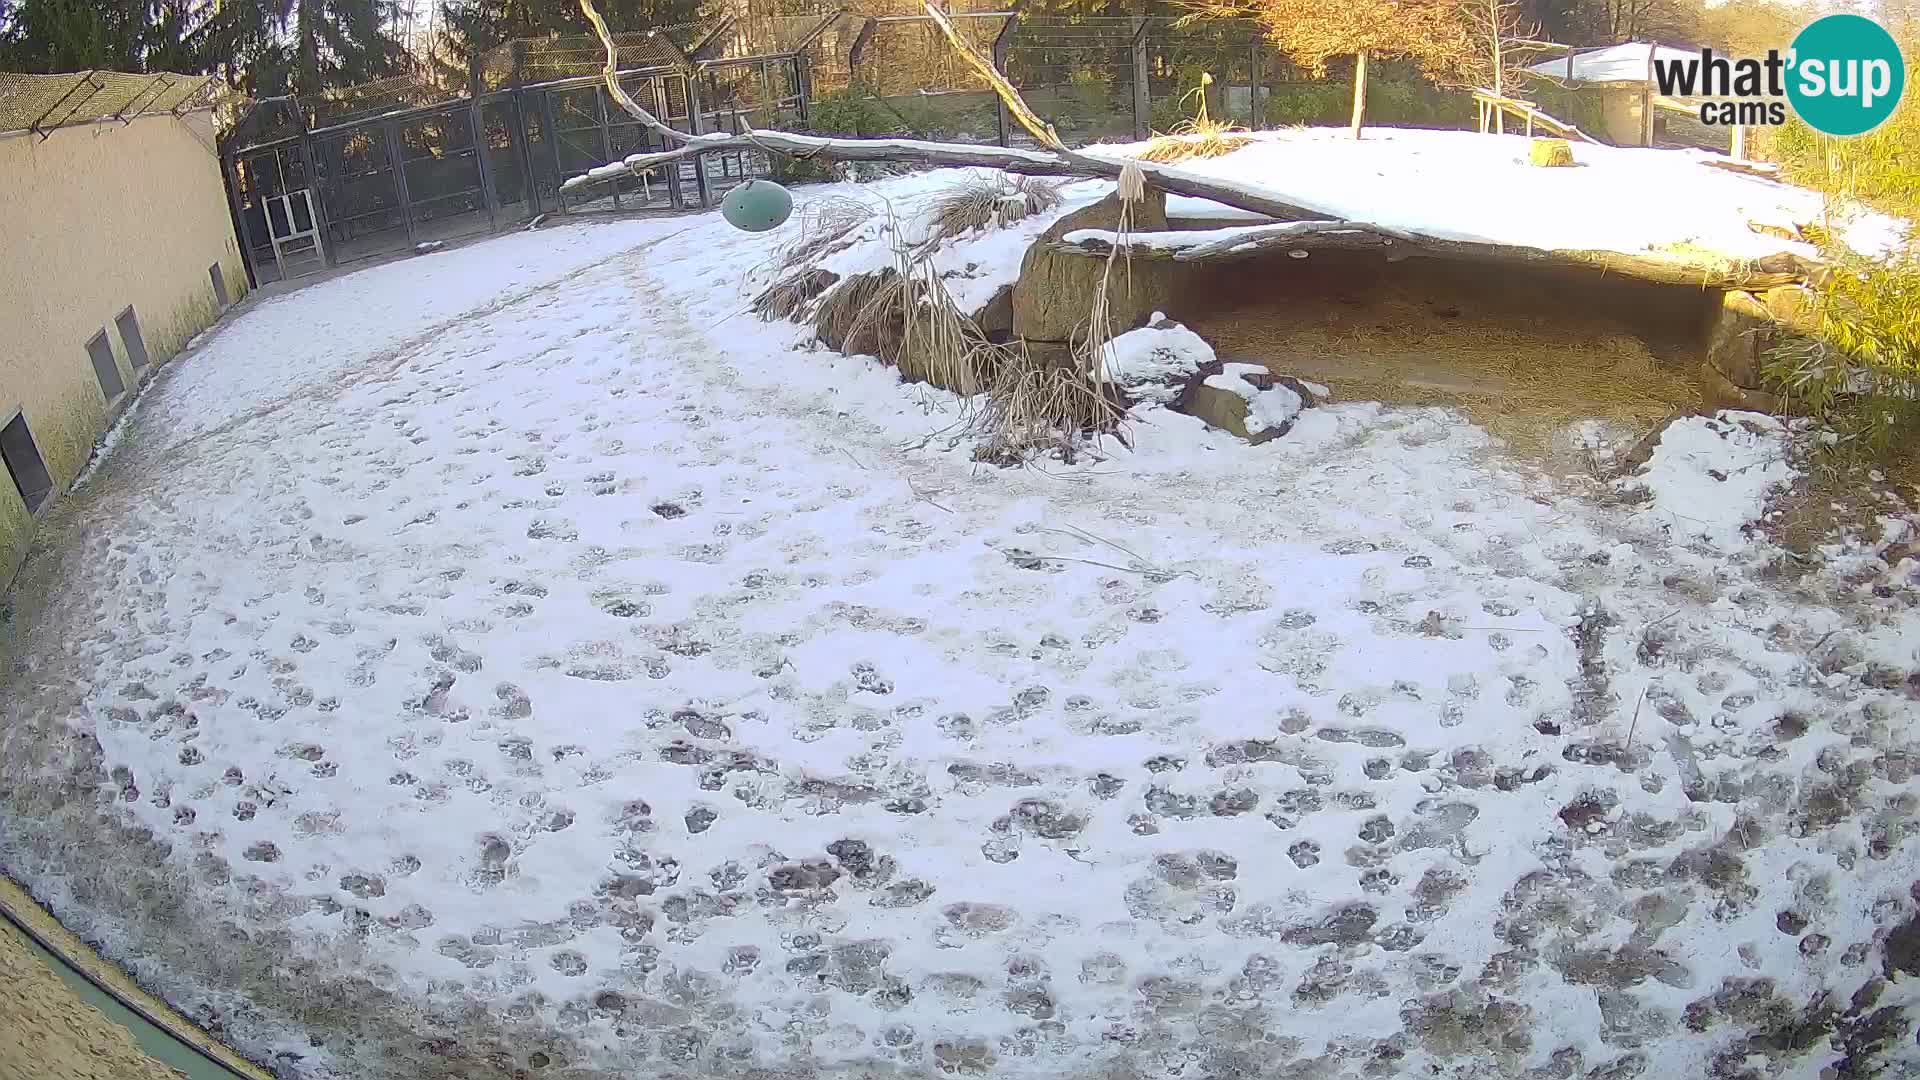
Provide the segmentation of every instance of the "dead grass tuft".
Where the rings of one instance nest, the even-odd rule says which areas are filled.
[[[800,318],[813,303],[839,280],[839,275],[831,271],[815,268],[800,271],[778,281],[761,292],[752,302],[752,310],[763,322]]]
[[[1168,164],[1190,160],[1216,158],[1236,152],[1252,142],[1251,134],[1230,124],[1210,122],[1208,127],[1200,128],[1190,121],[1177,126],[1173,132],[1154,136],[1138,157],[1149,162]]]
[[[1062,202],[1058,183],[1027,176],[1012,176],[998,172],[975,174],[934,197],[927,214],[926,245],[930,246],[983,229],[1000,228],[1029,216],[1056,208]]]
[[[980,412],[975,416],[974,431],[980,440],[974,459],[1001,465],[1019,465],[1036,453],[1057,453],[1063,461],[1072,462],[1086,437],[1119,430],[1124,408],[1111,388],[1087,377],[1077,364],[1052,363],[1021,345],[997,347],[996,366]]]
[[[998,355],[979,327],[960,311],[929,261],[900,252],[896,267],[847,279],[824,296],[813,319],[817,339],[843,353],[872,355],[897,367],[909,381],[926,381],[967,397],[986,389]]]
[[[871,204],[857,200],[842,198],[827,198],[813,201],[803,207],[799,216],[797,236],[777,253],[774,263],[780,272],[811,265],[824,256],[852,244],[851,234],[874,217],[877,210]]]
[[[1171,132],[1156,134],[1138,156],[1142,160],[1165,164],[1191,160],[1221,157],[1243,148],[1252,141],[1252,136],[1243,128],[1228,122],[1214,120],[1209,117],[1206,106],[1206,88],[1212,81],[1210,74],[1203,74],[1200,86],[1187,95],[1197,99],[1196,113],[1193,117],[1174,126]]]

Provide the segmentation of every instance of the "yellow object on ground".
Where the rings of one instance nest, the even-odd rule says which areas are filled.
[[[1535,138],[1530,145],[1529,156],[1529,164],[1542,167],[1560,167],[1571,166],[1576,163],[1568,140],[1555,138]]]

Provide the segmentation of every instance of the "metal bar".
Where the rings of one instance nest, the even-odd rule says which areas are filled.
[[[1009,13],[1005,22],[997,34],[992,45],[991,58],[994,68],[1004,76],[1006,72],[1006,59],[1010,46],[1012,34],[1019,21],[1018,13]],[[1011,131],[1011,117],[1006,103],[996,94],[996,115],[999,145],[1008,146]]]
[[[254,265],[255,249],[241,199],[237,153],[229,153],[222,157],[229,198],[230,210],[234,218],[241,243],[243,268],[247,272],[249,291],[259,288],[258,274]]]
[[[607,107],[608,96],[603,86],[596,91],[596,101],[599,113],[599,130],[602,154],[601,159],[603,164],[612,162],[613,157]],[[614,176],[611,185],[614,206],[617,211],[621,208],[619,193],[619,176]]]
[[[545,137],[554,164],[554,178],[556,186],[556,209],[563,213],[566,209],[562,183],[563,171],[560,158],[559,141],[553,108],[553,91],[549,90],[541,94],[545,127]]]
[[[737,21],[737,16],[728,15],[710,31],[695,43],[692,48],[687,51],[686,55],[693,59],[701,59],[706,49],[734,26]]]
[[[791,59],[796,100],[795,104],[800,128],[804,131],[810,127],[810,112],[811,86],[810,63],[804,53],[796,53]]]
[[[323,167],[321,176],[330,179],[323,187],[321,194],[321,210],[328,221],[334,218],[329,208],[338,205],[344,205],[345,197],[344,186],[347,179],[342,140],[327,139],[324,143],[325,148],[321,155]],[[329,266],[337,265],[336,245],[325,245],[322,252]],[[308,147],[308,162],[312,162],[311,145],[315,137],[310,134],[302,138]],[[337,184],[340,189],[337,193],[332,190]]]
[[[702,134],[703,123],[702,108],[699,92],[699,77],[697,72],[688,74],[687,81],[688,118],[689,134]],[[694,172],[700,207],[705,208],[710,206],[710,195],[706,171],[705,154],[695,153],[694,158]]]
[[[759,68],[767,112],[766,123],[762,125],[770,128],[777,126],[779,122],[777,112],[779,97],[774,86],[771,70],[770,63],[762,63]]]
[[[413,215],[410,194],[406,174],[406,160],[404,152],[404,142],[400,134],[400,123],[396,120],[389,120],[382,125],[388,146],[388,156],[393,165],[396,190],[406,229],[408,246],[417,246],[417,230]]]
[[[1260,112],[1259,93],[1260,89],[1259,68],[1260,53],[1259,48],[1259,39],[1256,35],[1249,43],[1249,71],[1248,75],[1249,103],[1248,124],[1250,128],[1259,128],[1258,117]]]
[[[44,141],[50,137],[50,131],[59,128],[59,123],[44,131],[40,125],[84,86],[90,88],[89,93],[71,108],[64,119],[71,117],[76,110],[88,100],[99,93],[103,88],[93,82],[94,69],[80,74],[80,81],[76,82],[38,117],[28,125],[28,129],[36,134]]]
[[[676,65],[685,68],[692,68],[695,63],[688,53],[679,48],[672,40],[656,30],[648,33],[649,40],[653,40],[663,48],[674,60]]]
[[[180,103],[168,111],[173,115],[177,116],[186,110],[186,105],[202,92],[210,84],[214,81],[214,76],[207,76],[187,94],[182,98]]]
[[[487,152],[484,124],[482,120],[482,106],[480,97],[475,97],[468,111],[469,128],[474,147],[474,158],[481,190],[488,214],[490,232],[498,227],[499,198],[491,173],[490,156]]]
[[[162,73],[156,77],[133,95],[122,109],[114,114],[112,118],[121,122],[125,125],[130,124],[131,120],[126,115],[128,111],[156,85],[164,85],[169,77],[166,73]],[[139,113],[135,112],[133,116],[137,117]],[[158,100],[157,95],[154,100]]]
[[[849,13],[849,8],[842,7],[822,17],[821,22],[801,38],[793,48],[791,55],[798,56],[813,44],[828,29]]]
[[[1146,30],[1149,23],[1145,16],[1135,16],[1130,43],[1134,84],[1133,93],[1134,135],[1137,140],[1145,140],[1150,136],[1151,104],[1148,80],[1150,72],[1146,41]]]
[[[876,17],[868,17],[864,21],[849,51],[849,65],[850,71],[859,67],[863,53],[870,42],[881,20]]]

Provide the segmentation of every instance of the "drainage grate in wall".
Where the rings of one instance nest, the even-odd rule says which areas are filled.
[[[116,360],[104,329],[87,342],[86,348],[107,403],[111,404],[118,399],[125,389]]]
[[[30,432],[24,413],[18,413],[0,431],[0,456],[29,513],[36,511],[44,503],[52,488],[52,480]]]
[[[132,367],[136,371],[146,366],[151,360],[144,341],[134,308],[130,305],[115,318],[115,323]]]

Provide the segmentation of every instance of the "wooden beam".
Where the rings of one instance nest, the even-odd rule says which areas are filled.
[[[1656,283],[1700,288],[1759,289],[1806,282],[1820,267],[1798,256],[1783,253],[1752,260],[1711,261],[1706,259],[1581,249],[1544,249],[1526,246],[1440,239],[1349,221],[1306,221],[1219,230],[1219,239],[1198,239],[1189,244],[1169,244],[1169,234],[1136,233],[1124,251],[1129,258],[1183,262],[1228,261],[1282,255],[1305,257],[1319,250],[1376,250],[1393,260],[1411,257],[1448,258],[1471,262],[1533,265],[1587,269]],[[1114,247],[1109,237],[1083,237],[1076,241],[1059,240],[1050,245],[1055,251],[1104,259]]]

